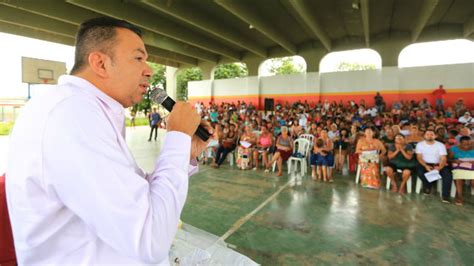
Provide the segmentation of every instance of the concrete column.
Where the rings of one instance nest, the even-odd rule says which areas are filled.
[[[209,80],[209,79],[213,80],[214,78],[214,70],[216,66],[216,64],[215,63],[207,62],[199,62],[198,66],[201,70],[203,74],[203,80]]]
[[[308,50],[300,51],[299,55],[303,57],[305,59],[307,67],[306,72],[319,72],[319,68],[321,59],[328,53],[326,50],[322,49],[312,49]]]
[[[166,80],[166,91],[169,96],[174,99],[176,99],[177,91],[177,76],[178,68],[167,66],[166,65],[166,70],[165,74]]]
[[[245,59],[242,61],[246,64],[248,72],[248,76],[258,76],[259,74],[259,68],[260,64],[266,59],[260,58],[247,58],[249,59]]]
[[[378,40],[373,40],[370,48],[374,49],[376,51],[380,54],[382,62],[382,67],[389,66],[398,66],[398,58],[401,51],[407,46],[411,44],[410,38],[408,34],[402,34],[404,35],[392,36],[389,38],[385,38]]]

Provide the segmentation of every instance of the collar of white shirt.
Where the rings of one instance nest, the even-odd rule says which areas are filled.
[[[105,93],[87,80],[77,76],[69,75],[61,75],[58,80],[58,86],[65,85],[74,86],[80,88],[84,92],[92,95],[102,101],[110,110],[113,115],[114,121],[113,121],[118,130],[119,129],[123,136],[125,137],[125,118],[124,107],[117,101]]]
[[[58,80],[58,85],[72,84],[74,86],[80,87],[86,91],[86,92],[91,94],[97,97],[102,100],[107,104],[108,104],[112,111],[117,115],[124,114],[124,108],[121,104],[98,88],[90,82],[80,77],[75,76],[71,75],[62,75]]]

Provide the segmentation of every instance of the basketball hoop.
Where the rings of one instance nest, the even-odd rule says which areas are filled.
[[[48,83],[50,80],[51,79],[43,78],[42,81],[43,84],[48,84]]]

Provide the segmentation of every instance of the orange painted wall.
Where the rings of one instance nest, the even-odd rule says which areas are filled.
[[[275,104],[280,103],[284,104],[287,101],[291,103],[299,100],[303,102],[307,99],[308,103],[327,100],[339,102],[341,100],[345,103],[351,100],[358,102],[363,98],[368,105],[374,105],[374,100],[375,92],[363,92],[357,93],[352,92],[348,93],[338,93],[316,94],[269,94],[265,95],[229,96],[197,97],[190,97],[189,102],[193,103],[202,101],[206,106],[212,100],[218,104],[225,102],[233,102],[237,103],[238,100],[248,103],[252,102],[256,106],[260,109],[264,109],[264,98],[272,98],[275,100]],[[435,106],[435,99],[430,90],[411,90],[399,92],[389,91],[384,93],[381,89],[381,94],[389,107],[394,101],[405,100],[414,100],[419,101],[426,97],[432,105]],[[465,89],[447,89],[447,93],[445,96],[445,106],[452,106],[459,98],[463,98],[466,105],[470,108],[474,108],[474,88],[469,88]]]

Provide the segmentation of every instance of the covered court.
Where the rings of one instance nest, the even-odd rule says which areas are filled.
[[[181,70],[191,67],[200,67],[204,80],[189,83],[189,101],[218,104],[241,101],[253,104],[259,110],[264,109],[266,98],[271,98],[275,104],[308,100],[314,102],[363,100],[373,106],[375,93],[380,91],[389,105],[401,101],[428,99],[434,106],[433,90],[442,83],[447,91],[446,105],[453,105],[462,97],[467,108],[474,109],[474,63],[410,68],[398,68],[400,52],[410,44],[433,41],[459,39],[474,40],[474,0],[347,0],[329,1],[293,0],[233,1],[116,0],[104,1],[82,0],[51,0],[35,1],[9,0],[0,2],[0,31],[74,46],[74,37],[78,25],[86,19],[104,15],[126,20],[141,27],[150,62],[166,65],[166,90],[171,97],[176,96],[176,77]],[[355,183],[355,174],[335,174],[334,183],[312,181],[310,175],[286,174],[280,177],[261,171],[243,171],[226,161],[219,170],[203,164],[199,173],[191,177],[188,196],[181,218],[184,223],[216,235],[232,249],[263,265],[470,265],[474,262],[474,198],[466,192],[463,207],[440,203],[439,194],[392,193],[383,186],[380,190],[368,190]],[[380,54],[382,65],[380,69],[356,72],[320,73],[320,61],[330,52],[369,48]],[[164,130],[159,131],[159,142],[146,142],[150,127],[127,128],[127,142],[139,165],[150,172],[159,153]],[[282,76],[262,77],[259,72],[260,65],[267,59],[296,55],[303,57],[307,67],[304,73]],[[244,62],[248,70],[248,77],[225,80],[214,80],[214,70],[218,64]],[[4,151],[8,141],[2,136],[0,148]],[[2,151],[0,158],[6,160]]]
[[[188,198],[181,217],[184,222],[223,238],[230,247],[263,265],[471,265],[474,260],[474,256],[471,251],[474,245],[474,225],[470,222],[474,217],[474,198],[468,196],[466,206],[461,208],[441,203],[438,196],[418,194],[401,195],[382,189],[378,191],[364,189],[354,183],[354,176],[337,176],[334,183],[314,182],[308,177],[297,175],[277,177],[269,173],[240,170],[226,162],[220,170],[205,165],[200,167],[200,172],[191,177]],[[147,138],[148,127],[138,127],[127,132],[129,146],[139,164],[149,171],[153,169],[154,155],[159,154],[160,141],[149,143],[142,141]],[[165,130],[160,130],[161,137]]]

